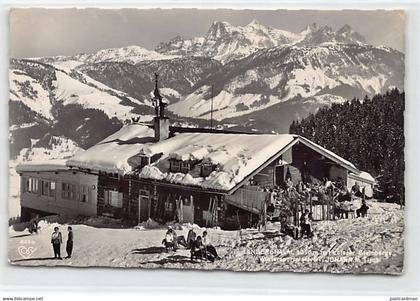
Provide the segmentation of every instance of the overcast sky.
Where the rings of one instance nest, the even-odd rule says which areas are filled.
[[[384,45],[403,51],[404,47],[404,29],[405,23],[403,11],[386,11],[382,10],[370,11],[344,10],[340,11],[288,10],[238,10],[220,9],[214,10],[180,9],[50,9],[32,8],[34,9],[13,9],[10,14],[10,57],[32,57],[62,55],[69,55],[94,52],[100,49],[133,45],[138,45],[153,50],[159,42],[166,41],[178,35],[187,38],[204,35],[213,21],[226,21],[234,25],[246,25],[254,18],[264,25],[299,33],[307,24],[315,22],[321,25],[330,25],[335,31],[347,23],[356,31],[364,35],[369,43],[375,45]]]

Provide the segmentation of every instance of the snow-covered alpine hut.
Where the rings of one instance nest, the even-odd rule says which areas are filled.
[[[276,135],[272,134],[238,133],[208,129],[186,129],[170,127],[164,111],[166,104],[160,94],[156,75],[154,98],[156,116],[151,125],[133,123],[125,126],[118,131],[87,150],[79,152],[64,165],[46,170],[32,170],[28,167],[19,169],[22,176],[22,206],[45,213],[70,213],[88,215],[101,215],[141,222],[151,218],[162,222],[175,220],[207,226],[218,225],[225,228],[255,225],[265,211],[270,188],[283,187],[288,177],[295,185],[300,181],[311,183],[328,179],[348,184],[355,178],[360,180],[367,178],[351,162],[301,136],[290,134]],[[45,175],[54,175],[48,185],[48,176],[39,184],[32,184],[32,177],[41,172]],[[33,185],[39,197],[27,197]],[[50,193],[60,196],[59,202],[51,198]],[[89,196],[84,196],[85,187]]]
[[[136,187],[135,191],[140,191],[139,200],[139,212],[138,217],[141,222],[149,217],[160,220],[168,220],[177,219],[184,222],[192,222],[202,225],[218,225],[227,228],[232,224],[244,226],[255,225],[264,209],[265,203],[269,196],[266,188],[282,187],[289,176],[295,185],[302,180],[308,182],[321,181],[325,178],[346,183],[350,173],[359,174],[359,170],[350,162],[303,137],[290,134],[275,135],[267,134],[223,133],[202,133],[179,133],[166,140],[144,146],[141,152],[141,156],[157,158],[134,173],[137,177],[132,176],[132,187]]]

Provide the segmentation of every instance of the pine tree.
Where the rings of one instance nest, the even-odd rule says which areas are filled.
[[[356,164],[359,169],[367,171],[377,178],[379,184],[377,196],[392,202],[404,202],[404,100],[405,94],[396,88],[381,95],[375,95],[372,99],[366,96],[362,101],[356,98],[341,104],[333,104],[329,107],[322,108],[315,114],[311,114],[307,118],[292,123],[288,132],[303,136],[321,145]]]

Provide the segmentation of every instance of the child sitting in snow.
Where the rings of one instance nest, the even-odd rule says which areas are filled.
[[[165,237],[162,242],[162,243],[165,247],[166,252],[167,251],[170,249],[171,249],[174,251],[176,251],[176,246],[174,242],[174,238],[173,231],[170,227],[166,232]]]
[[[212,262],[216,261],[215,260],[215,256],[206,250],[205,246],[203,244],[201,236],[197,236],[197,239],[192,243],[191,250],[191,262],[194,258],[201,259],[206,259]]]
[[[206,251],[210,253],[216,259],[220,259],[220,258],[215,247],[212,244],[208,236],[208,232],[206,231],[203,232],[202,241],[203,245]]]
[[[196,239],[196,234],[193,229],[190,229],[187,236],[187,248],[190,249],[191,249],[193,243]]]
[[[367,214],[367,212],[369,208],[367,205],[365,199],[364,201],[363,199],[362,204],[360,208],[356,210],[357,217],[365,217]]]

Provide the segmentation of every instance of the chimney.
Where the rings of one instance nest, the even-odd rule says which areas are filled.
[[[155,83],[154,96],[152,100],[155,108],[154,126],[155,138],[156,142],[167,139],[169,136],[169,118],[165,116],[165,112],[164,110],[167,105],[167,103],[160,94],[158,86],[158,78],[159,74],[155,73]]]
[[[157,142],[160,141],[167,139],[169,136],[169,118],[165,117],[160,117],[156,116],[155,118],[154,116],[154,125],[155,139]]]

